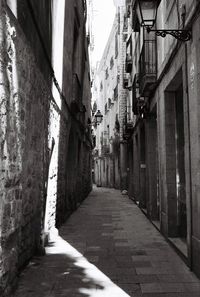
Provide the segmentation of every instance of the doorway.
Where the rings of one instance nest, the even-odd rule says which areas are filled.
[[[181,69],[166,89],[165,96],[165,119],[166,163],[166,190],[167,206],[166,208],[168,237],[187,258],[187,246],[186,242],[187,236],[187,218],[186,195],[186,182],[185,159],[185,138],[184,115],[183,85],[182,75]]]
[[[141,208],[145,209],[147,208],[146,201],[146,135],[145,126],[143,123],[140,129],[140,197],[139,201],[140,200],[139,204]]]
[[[147,213],[149,217],[159,229],[160,227],[160,203],[159,184],[159,180],[158,157],[158,143],[157,130],[158,132],[157,123],[157,105],[156,103],[154,107],[151,111],[151,112],[146,120],[146,139],[147,147],[146,149],[147,167]]]
[[[176,159],[176,180],[177,202],[177,209],[178,229],[178,233],[180,237],[186,239],[187,233],[187,224],[186,201],[185,178],[185,158],[184,147],[185,143],[184,134],[184,127],[183,104],[183,86],[181,85],[175,94],[175,111],[176,115],[175,119],[176,121],[175,125],[176,127],[175,131],[176,131],[175,137]]]

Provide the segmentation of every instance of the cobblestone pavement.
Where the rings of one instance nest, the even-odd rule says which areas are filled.
[[[128,296],[141,297],[200,297],[200,282],[179,257],[133,202],[116,190],[95,187],[93,191],[80,207],[59,230],[59,236],[55,237],[46,249],[46,257],[35,257],[20,277],[18,289],[14,297],[76,297],[80,296],[124,297]]]

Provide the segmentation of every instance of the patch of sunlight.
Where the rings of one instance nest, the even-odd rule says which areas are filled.
[[[96,289],[80,289],[79,292],[85,294],[90,297],[109,297],[113,296],[118,297],[123,297],[130,296],[121,289],[118,287],[113,283],[113,285],[106,284],[106,287],[102,290],[101,288],[100,290]]]
[[[101,297],[99,296],[108,297],[112,296],[117,297],[131,297],[114,283],[102,272],[94,265],[89,262],[85,257],[66,241],[59,236],[54,235],[53,237],[51,236],[52,242],[53,240],[53,245],[49,247],[46,247],[46,255],[55,254],[65,255],[73,260],[75,266],[80,268],[84,270],[84,277],[82,281],[87,284],[87,282],[92,282],[96,284],[96,287],[88,288],[79,288],[79,293],[85,294],[89,297]]]
[[[44,227],[45,233],[48,233],[51,227],[55,225],[55,216],[56,194],[57,190],[58,152],[59,135],[60,127],[60,117],[59,113],[55,109],[51,103],[50,110],[49,136],[48,146],[51,151],[52,145],[52,141],[54,138],[55,144],[50,161],[49,167],[47,189],[47,195],[45,216],[45,220]],[[62,90],[63,83],[63,59],[64,29],[65,15],[64,17],[65,9],[65,1],[63,0],[53,1],[52,18],[52,60],[54,72],[59,85]],[[52,87],[52,91],[54,99],[59,108],[61,108],[61,99],[56,86],[53,83]]]
[[[53,1],[52,18],[52,28],[53,34],[52,39],[52,59],[54,72],[59,85],[62,90],[63,80],[63,63],[64,35],[65,13],[65,0],[60,0],[58,1]],[[53,96],[60,109],[61,107],[61,102],[60,95],[55,85],[53,84],[52,88],[53,94]]]

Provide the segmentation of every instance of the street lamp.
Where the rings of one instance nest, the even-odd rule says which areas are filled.
[[[149,29],[151,29],[155,24],[157,16],[157,10],[160,0],[150,0],[142,1],[138,0],[137,3],[137,7],[136,9],[140,24],[145,27]]]
[[[177,39],[183,41],[187,41],[191,39],[191,31],[189,30],[174,30],[168,29],[170,30],[160,29],[152,29],[156,22],[158,6],[159,6],[161,0],[137,0],[136,9],[140,25],[145,27],[148,33],[151,32],[155,32],[157,36],[166,37],[167,33],[171,35]],[[185,12],[185,6],[183,6],[184,11],[182,13],[182,18],[184,18]]]
[[[95,121],[97,124],[97,125],[101,123],[103,118],[103,116],[100,111],[101,110],[98,110],[95,116]]]

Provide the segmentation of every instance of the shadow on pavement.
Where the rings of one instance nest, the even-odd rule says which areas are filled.
[[[67,242],[58,235],[46,248],[46,256],[42,257],[35,257],[21,275],[18,289],[13,297],[77,297],[81,296],[96,297],[100,296],[109,297],[113,296],[124,297],[129,296],[117,286],[97,268],[92,264]]]

